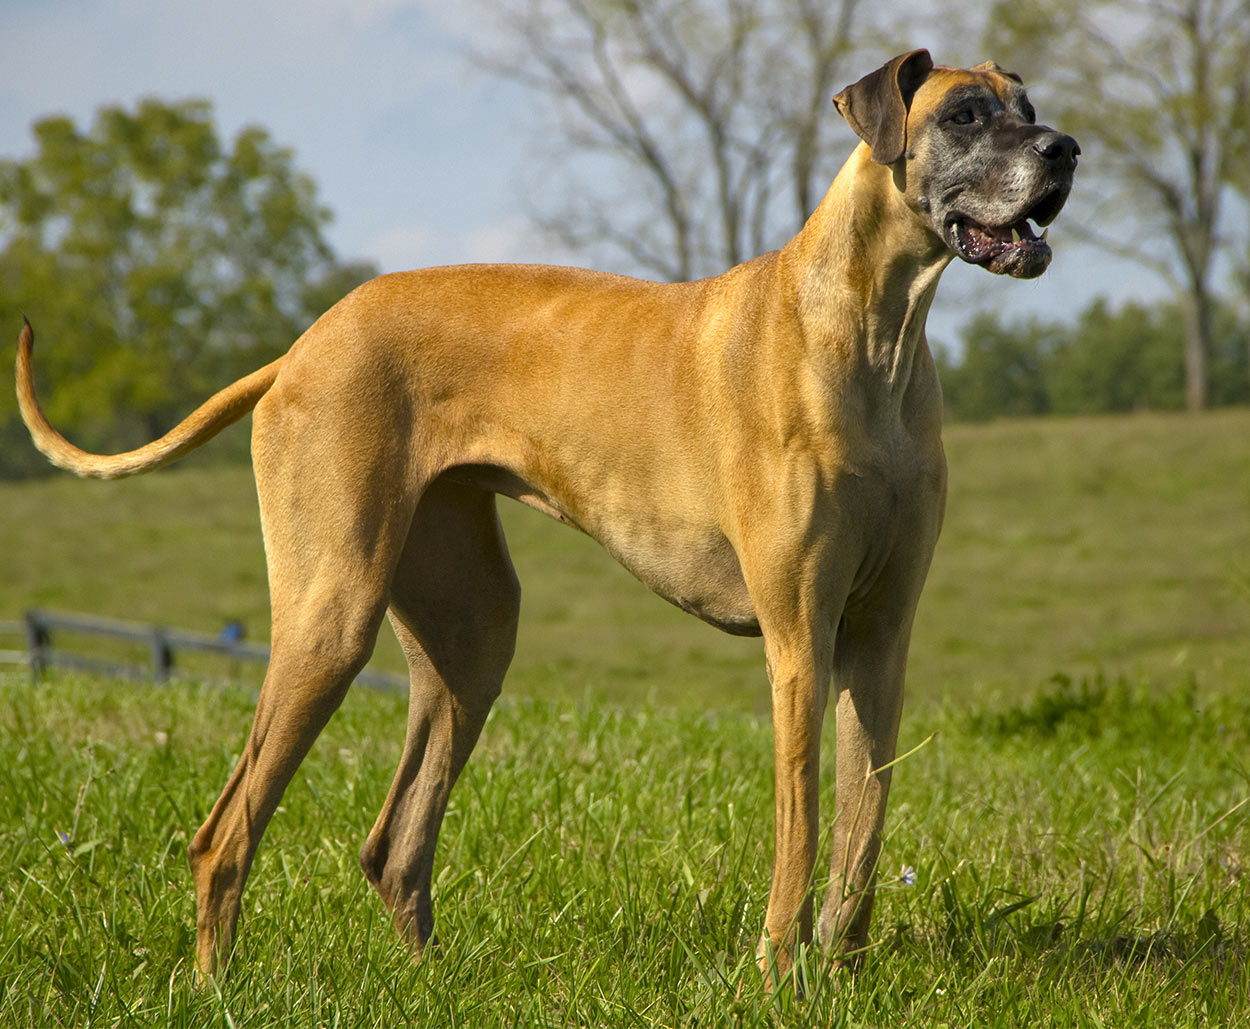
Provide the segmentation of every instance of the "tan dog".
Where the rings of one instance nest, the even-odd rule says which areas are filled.
[[[412,669],[408,735],[394,782],[360,855],[362,867],[417,956],[433,932],[430,886],[436,841],[449,793],[477,738],[513,654],[519,590],[497,519],[495,493],[513,497],[589,534],[656,593],[729,633],[763,634],[775,717],[775,861],[759,956],[784,973],[798,943],[811,941],[813,872],[817,849],[819,740],[831,679],[836,692],[837,773],[832,882],[818,921],[822,941],[839,956],[864,947],[899,719],[910,627],[944,513],[945,465],[940,436],[942,400],[923,325],[941,273],[954,256],[1022,278],[1041,274],[1051,253],[1026,220],[1047,224],[1065,203],[1079,151],[1073,139],[1038,125],[1019,80],[990,63],[971,70],[936,69],[925,50],[900,56],[842,92],[834,102],[863,139],[802,231],[784,247],[709,280],[668,286],[584,271],[538,266],[466,266],[383,276],[359,288],[321,317],[282,358],[221,391],[163,439],[125,455],[93,456],[69,444],[46,422],[32,390],[29,325],[19,346],[18,385],[23,415],[40,450],[76,474],[115,478],[172,462],[254,408],[253,452],[270,577],[273,651],[250,736],[233,776],[189,848],[198,897],[198,967],[213,975],[228,955],[253,854],[291,776],[370,655],[387,610]]]

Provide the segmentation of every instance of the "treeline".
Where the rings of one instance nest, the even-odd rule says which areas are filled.
[[[279,355],[333,302],[375,272],[370,265],[340,263],[323,235],[331,214],[317,199],[315,182],[295,166],[293,154],[258,127],[245,127],[230,141],[219,138],[207,100],[168,103],[148,98],[132,108],[102,107],[86,131],[64,116],[44,118],[33,126],[36,149],[29,159],[0,161],[0,355],[10,370],[23,314],[36,327],[38,384],[47,414],[72,440],[89,449],[111,452],[130,449],[162,434],[215,390]],[[0,391],[0,477],[15,477],[48,470],[21,423],[11,385]],[[233,433],[214,450],[247,455],[247,433]]]
[[[1036,317],[1005,319],[993,312],[976,315],[961,332],[962,347],[935,346],[948,416],[956,420],[984,420],[999,417],[1184,409],[1187,405],[1184,355],[1180,343],[1184,325],[1181,311],[1174,302],[1151,305],[1132,303],[1113,309],[1105,300],[1097,299],[1072,322],[1048,321]],[[1250,403],[1250,371],[1248,367],[1250,326],[1229,307],[1221,307],[1214,320],[1208,371],[1208,401],[1212,406]]]

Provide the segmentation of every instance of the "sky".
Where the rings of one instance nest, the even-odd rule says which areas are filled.
[[[528,228],[520,193],[528,160],[536,151],[534,95],[476,72],[463,57],[463,41],[482,30],[467,4],[447,0],[0,0],[0,37],[6,44],[0,71],[0,157],[22,158],[34,152],[30,124],[47,114],[67,113],[85,128],[98,107],[109,102],[132,106],[140,97],[210,98],[223,139],[249,124],[261,125],[278,143],[293,148],[297,166],[315,179],[320,200],[335,213],[327,234],[340,259],[368,259],[386,271],[469,261],[577,262]],[[1058,319],[1077,311],[1096,295],[1156,300],[1159,284],[1134,265],[1113,261],[1064,239],[1062,215],[1049,236],[1057,254],[1049,272],[1034,282],[1002,282],[979,270],[955,266],[948,272],[930,317],[930,337],[953,343],[970,312],[982,306]]]

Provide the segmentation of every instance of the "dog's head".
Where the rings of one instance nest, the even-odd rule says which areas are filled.
[[[951,251],[969,263],[1018,278],[1035,278],[1048,267],[1052,254],[1043,231],[1039,237],[1033,226],[1047,227],[1060,212],[1070,192],[1080,148],[1073,138],[1040,124],[1019,77],[989,62],[967,70],[935,67],[926,49],[901,55],[841,92],[834,100],[840,112],[871,149],[873,161],[891,166],[911,208]]]

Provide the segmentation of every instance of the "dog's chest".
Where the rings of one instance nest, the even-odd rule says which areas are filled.
[[[745,582],[737,555],[728,539],[713,525],[691,523],[671,515],[645,519],[618,519],[593,534],[622,566],[661,597],[713,626],[733,635],[758,636],[760,629],[755,608]]]

